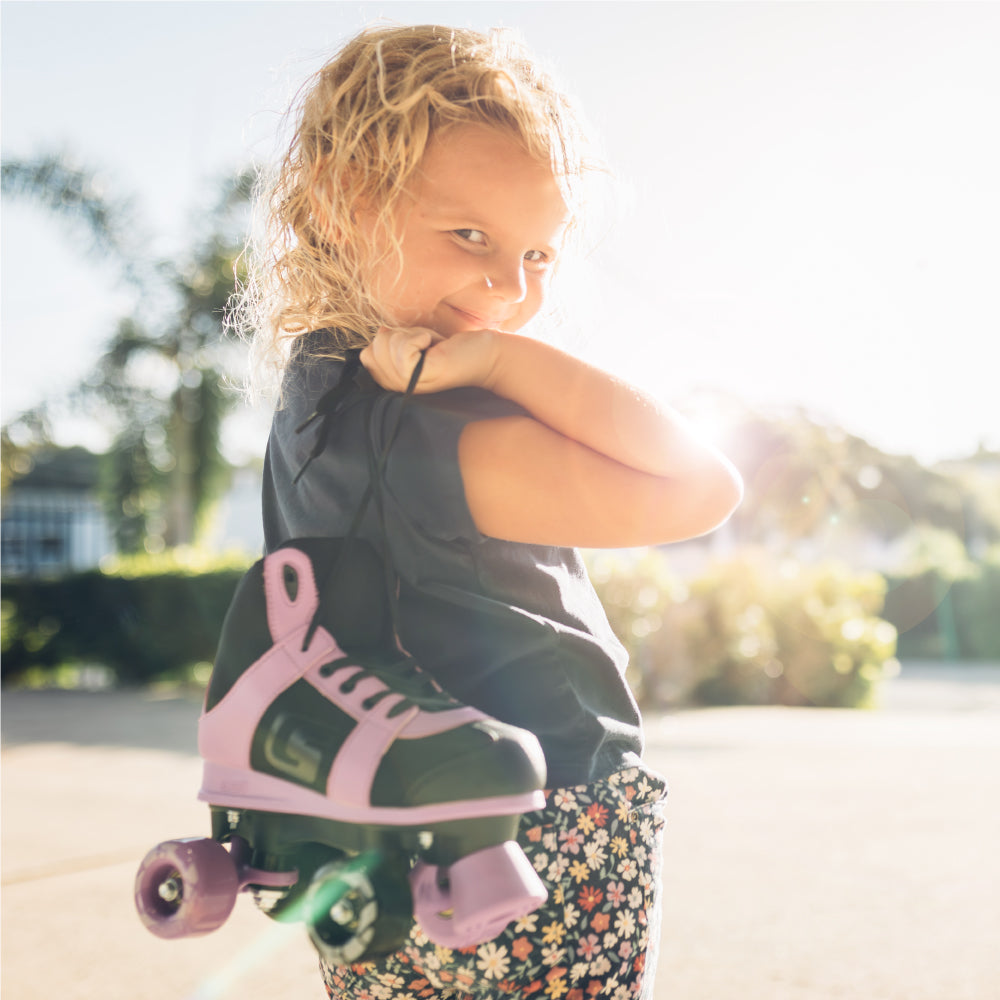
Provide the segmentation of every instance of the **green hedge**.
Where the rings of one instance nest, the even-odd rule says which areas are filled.
[[[1000,660],[1000,552],[994,550],[986,559],[972,565],[968,572],[956,578],[945,570],[935,567],[913,576],[889,578],[884,616],[895,625],[899,633],[899,655],[908,658]]]
[[[590,567],[614,628],[631,653],[630,681],[644,704],[661,705],[692,701],[715,703],[861,705],[872,700],[878,680],[894,666],[895,630],[900,632],[899,653],[905,656],[965,656],[1000,659],[1000,560],[982,563],[975,574],[953,582],[931,572],[887,583],[877,574],[858,574],[834,565],[807,567],[753,551],[714,566],[687,584],[670,572],[668,557],[656,549],[641,554],[593,553]],[[213,659],[223,616],[248,559],[205,565],[161,558],[120,563],[115,569],[50,581],[7,581],[3,587],[2,677],[6,681],[72,664],[101,664],[111,669],[119,683],[144,683]]]
[[[811,566],[776,560],[768,553],[748,551],[731,560],[715,564],[695,580],[685,584],[670,574],[666,557],[655,549],[636,559],[605,553],[591,557],[593,574],[613,627],[631,653],[631,682],[641,702],[649,706],[681,703],[861,706],[873,703],[878,680],[899,668],[894,658],[896,635],[894,627],[880,617],[886,582],[877,574],[860,574],[834,564]]]
[[[94,571],[57,580],[4,582],[2,598],[2,676],[5,683],[35,672],[76,664],[99,664],[111,669],[119,683],[142,683],[180,672],[193,665],[213,660],[223,617],[246,564],[232,563],[211,568],[161,560],[124,563],[109,572]]]

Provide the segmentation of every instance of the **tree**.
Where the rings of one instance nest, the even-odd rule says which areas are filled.
[[[982,449],[979,455],[928,468],[911,456],[887,454],[869,442],[838,427],[823,425],[801,410],[786,414],[758,412],[732,399],[695,398],[687,408],[696,419],[701,410],[719,413],[728,429],[723,449],[737,464],[746,484],[745,500],[732,518],[732,530],[737,542],[791,548],[803,540],[826,535],[835,525],[887,543],[895,542],[922,525],[953,533],[958,542],[984,549],[1000,539],[1000,507],[997,486],[1000,481],[1000,458]]]
[[[206,216],[191,249],[177,261],[149,256],[139,238],[140,220],[133,200],[107,196],[95,171],[75,166],[62,157],[47,156],[32,160],[12,160],[2,165],[2,190],[7,195],[29,198],[58,215],[89,241],[87,249],[113,260],[123,280],[139,290],[144,312],[121,317],[96,366],[74,394],[75,405],[90,405],[95,398],[109,405],[118,428],[105,479],[108,507],[119,547],[128,552],[146,544],[171,546],[190,543],[196,536],[199,520],[222,486],[226,464],[220,449],[220,426],[234,396],[225,389],[226,352],[223,328],[224,307],[235,286],[234,268],[240,255],[253,176],[248,170],[225,182],[215,207]],[[22,419],[43,426],[44,404]]]

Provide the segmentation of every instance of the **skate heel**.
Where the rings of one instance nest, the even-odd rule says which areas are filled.
[[[470,947],[493,938],[513,920],[523,917],[537,908],[547,899],[547,891],[521,849],[513,840],[477,851],[459,860],[447,868],[418,862],[409,875],[414,904],[414,914],[429,937],[437,943],[454,948]]]

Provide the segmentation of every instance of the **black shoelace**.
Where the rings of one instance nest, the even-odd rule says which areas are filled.
[[[393,676],[393,691],[387,686],[364,699],[361,704],[366,711],[372,709],[384,698],[392,693],[405,695],[402,699],[388,711],[387,717],[394,717],[415,706],[432,711],[458,707],[458,703],[443,691],[430,676],[423,672],[410,656],[404,654],[399,658],[388,662],[381,668],[359,663],[353,656],[342,656],[320,667],[319,674],[325,678],[330,678],[340,669],[351,666],[360,667],[359,671],[342,682],[339,687],[342,692],[350,693],[361,680],[371,676],[385,684],[382,672],[391,672]]]
[[[363,518],[371,501],[375,499],[381,528],[382,556],[391,623],[395,635],[399,635],[397,587],[390,562],[381,484],[389,450],[396,436],[406,402],[413,394],[423,368],[425,355],[422,350],[411,375],[404,395],[403,404],[398,408],[381,453],[377,458],[369,446],[369,481],[356,510],[339,554],[317,585],[321,591],[336,577],[351,541],[356,538]],[[319,398],[312,414],[295,429],[300,434],[319,419],[320,423],[314,444],[305,462],[291,482],[295,486],[311,463],[326,448],[333,420],[340,405],[355,385],[355,376],[361,368],[360,350],[355,349],[347,352],[342,372],[336,384]],[[400,650],[401,658],[392,664],[393,676],[398,679],[406,678],[416,682],[412,697],[419,699],[431,697],[441,698],[442,690],[428,675],[424,674],[409,655]],[[377,676],[379,672],[346,656],[321,668],[321,673],[329,668],[328,676],[338,668],[350,664],[361,667],[365,675]],[[319,624],[318,608],[303,640],[303,650],[307,648]],[[415,702],[408,699],[393,708],[389,715],[396,714]],[[373,696],[373,704],[387,692],[383,691]],[[404,672],[398,669],[405,665],[409,666]]]

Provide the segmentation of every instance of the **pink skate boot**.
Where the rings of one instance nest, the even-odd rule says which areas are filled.
[[[226,619],[199,729],[199,748],[205,764],[200,798],[211,806],[212,838],[171,841],[152,849],[137,873],[135,896],[140,918],[153,933],[166,938],[205,933],[225,923],[240,889],[250,889],[261,908],[276,919],[304,921],[321,956],[338,965],[398,950],[416,917],[430,938],[448,947],[465,947],[487,940],[546,900],[546,890],[514,840],[521,814],[544,806],[545,761],[535,736],[452,700],[397,646],[388,605],[383,564],[370,546],[356,539],[306,539],[287,544],[253,566],[240,583]]]

